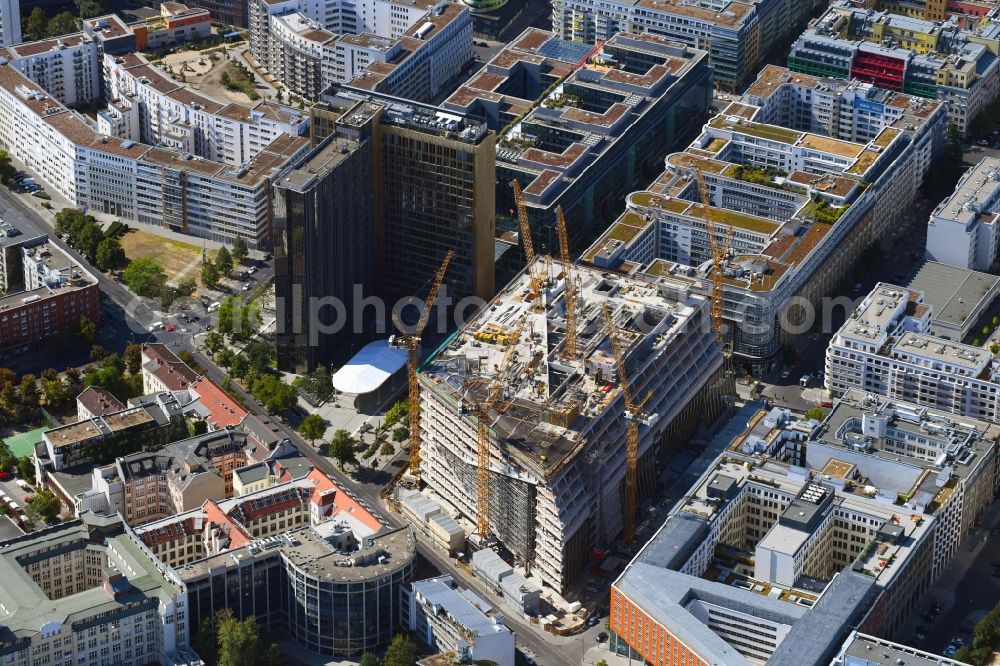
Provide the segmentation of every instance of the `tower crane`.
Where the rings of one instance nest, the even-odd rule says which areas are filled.
[[[454,252],[449,250],[436,273],[416,326],[411,333],[401,333],[390,338],[390,346],[407,350],[408,404],[409,439],[410,446],[409,472],[415,476],[420,474],[420,391],[417,376],[419,357],[420,341],[450,262],[454,256]],[[403,325],[398,316],[394,315],[394,323],[400,331],[404,330]]]
[[[624,516],[624,539],[627,546],[634,545],[635,535],[637,486],[638,430],[639,422],[644,419],[643,408],[652,396],[652,390],[638,404],[634,401],[625,368],[623,353],[617,337],[617,331],[610,312],[606,304],[601,304],[606,323],[607,333],[612,349],[625,403],[624,417],[626,422],[626,466],[623,490]]]
[[[481,401],[474,396],[471,383],[466,385],[466,394],[472,405],[472,410],[477,422],[477,533],[484,542],[489,535],[489,516],[490,504],[489,487],[491,451],[490,414],[509,382],[509,372],[519,344],[522,331],[527,320],[526,316],[520,322],[514,331],[493,378],[486,386],[485,399]]]
[[[707,189],[701,169],[695,166],[695,174],[700,197],[704,208],[708,239],[713,263],[713,269],[711,275],[712,284],[711,303],[711,312],[712,324],[716,337],[722,346],[727,365],[730,363],[731,350],[726,343],[723,330],[724,296],[725,277],[724,272],[724,265],[732,244],[733,230],[731,225],[727,226],[723,243],[718,242],[717,229],[713,221],[714,209],[709,198]]]
[[[568,239],[565,220],[561,206],[557,206],[557,224],[561,257],[563,266],[565,289],[564,293],[566,312],[566,335],[562,355],[566,358],[574,358],[577,352],[576,292],[572,276],[572,264],[569,252]]]
[[[512,183],[519,221],[520,237],[525,254],[530,281],[529,292],[529,301],[535,302],[541,291],[543,278],[537,273],[535,262],[535,255],[527,209],[519,181],[515,178]]]

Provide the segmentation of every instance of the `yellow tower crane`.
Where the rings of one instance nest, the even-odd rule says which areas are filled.
[[[512,183],[519,220],[520,238],[524,251],[530,280],[529,295],[529,300],[535,302],[540,294],[543,280],[536,270],[535,261],[535,255],[528,214],[519,180],[514,179]]]
[[[728,364],[732,352],[725,341],[723,318],[724,314],[724,288],[725,282],[724,265],[732,244],[733,230],[731,224],[726,227],[724,241],[720,243],[717,234],[717,228],[714,222],[714,209],[709,198],[707,187],[700,169],[695,167],[696,179],[700,197],[703,204],[710,250],[712,256],[713,268],[711,275],[712,284],[711,305],[711,313],[713,329],[717,338],[722,345],[724,354]]]
[[[420,472],[420,392],[417,377],[419,358],[420,341],[450,262],[454,256],[454,252],[449,250],[435,275],[431,288],[425,301],[417,324],[411,333],[401,333],[390,338],[390,346],[407,350],[408,402],[409,440],[410,446],[408,471],[416,477]],[[403,331],[404,327],[398,316],[394,315],[394,322],[398,330]]]
[[[562,354],[564,358],[572,358],[576,356],[577,350],[576,292],[572,276],[572,264],[569,251],[568,238],[565,220],[561,206],[557,206],[557,226],[559,238],[560,250],[563,267],[565,288],[566,324],[566,333],[565,342]]]
[[[518,325],[512,334],[506,350],[493,378],[486,386],[486,398],[481,401],[476,398],[472,391],[474,383],[467,383],[466,388],[466,395],[472,406],[472,410],[477,422],[477,531],[482,541],[486,540],[490,534],[489,522],[490,500],[489,488],[491,448],[490,414],[499,399],[504,388],[509,382],[508,374],[515,356],[527,318],[525,317]]]
[[[612,349],[625,403],[624,417],[626,422],[626,468],[623,488],[624,540],[627,546],[633,546],[635,539],[637,484],[638,430],[639,423],[644,417],[643,408],[652,396],[651,390],[639,404],[634,401],[629,385],[629,379],[626,372],[623,353],[617,338],[617,331],[607,305],[603,303],[602,308],[606,323],[607,333]]]

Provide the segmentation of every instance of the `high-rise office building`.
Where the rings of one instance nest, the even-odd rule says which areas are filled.
[[[282,177],[273,188],[275,277],[278,306],[277,344],[279,368],[295,372],[310,372],[317,364],[341,361],[353,351],[349,342],[364,331],[354,329],[362,319],[353,316],[356,297],[368,296],[374,284],[372,210],[372,141],[331,137],[318,146],[299,166]],[[339,330],[320,334],[320,323]]]
[[[422,294],[448,249],[455,252],[445,280],[449,294],[456,299],[472,295],[488,300],[494,293],[495,134],[482,122],[448,110],[334,85],[323,97],[323,103],[313,109],[313,140],[334,132],[345,138],[373,141],[372,168],[374,187],[373,230],[375,241],[375,292],[388,300]]]

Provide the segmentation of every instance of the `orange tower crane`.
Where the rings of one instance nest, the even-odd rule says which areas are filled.
[[[535,254],[527,209],[519,181],[515,178],[512,182],[519,221],[520,238],[524,251],[530,279],[529,298],[532,302],[536,301],[541,291],[543,279],[537,272],[535,264]]]
[[[623,353],[617,338],[617,331],[607,304],[602,305],[607,329],[607,333],[612,349],[625,403],[626,439],[626,466],[623,490],[624,516],[624,540],[627,546],[633,546],[635,539],[637,484],[638,430],[639,423],[644,417],[643,408],[652,396],[651,390],[639,404],[634,401],[629,385],[629,379],[626,372]]]
[[[472,409],[477,421],[477,531],[481,539],[485,540],[489,535],[489,522],[490,500],[489,488],[491,448],[490,413],[494,408],[509,380],[508,373],[515,356],[522,332],[527,318],[523,318],[510,337],[510,341],[493,378],[486,386],[486,399],[481,401],[475,398],[471,390],[473,384],[466,384],[466,394],[472,404]]]
[[[566,335],[562,355],[566,358],[576,357],[577,349],[576,293],[572,275],[572,263],[569,251],[568,238],[565,220],[561,206],[557,206],[557,227],[559,239],[561,258],[563,266],[565,289],[566,323]]]
[[[390,338],[390,346],[407,350],[408,402],[409,440],[410,446],[408,469],[411,474],[418,476],[420,472],[420,391],[417,376],[419,357],[420,341],[450,262],[454,256],[454,252],[449,250],[435,275],[431,288],[425,301],[417,324],[411,333],[401,333]],[[403,331],[404,327],[398,316],[394,315],[394,322],[398,330]]]

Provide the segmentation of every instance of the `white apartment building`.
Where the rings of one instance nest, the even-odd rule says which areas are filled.
[[[1000,419],[1000,360],[988,349],[954,342],[930,335],[931,307],[925,304],[921,293],[880,282],[831,340],[825,357],[826,389],[834,396],[841,396],[852,388],[954,414],[988,421]]]
[[[456,663],[492,663],[498,666],[514,666],[515,635],[504,623],[503,616],[494,610],[489,603],[470,590],[458,588],[450,574],[413,582],[409,596],[407,628],[420,640],[440,653],[453,653]]]
[[[250,0],[250,45],[252,54],[295,95],[314,101],[331,84],[364,79],[363,87],[423,101],[432,97],[473,58],[471,13],[465,5],[437,0],[364,0],[355,4],[337,0],[285,0],[278,2]]]
[[[1000,238],[1000,159],[985,156],[980,162],[964,173],[956,186],[955,192],[935,208],[928,222],[927,233],[926,256],[929,260],[978,271],[989,271],[997,260]]]
[[[503,395],[489,421],[491,436],[489,530],[521,561],[530,562],[532,573],[553,589],[565,590],[586,567],[592,550],[614,541],[621,534],[626,461],[623,381],[612,354],[603,307],[607,308],[615,324],[633,396],[651,394],[639,432],[637,478],[649,478],[658,458],[683,429],[688,415],[698,414],[709,422],[721,407],[715,383],[722,364],[720,349],[709,324],[709,301],[667,275],[656,280],[612,275],[583,265],[573,271],[578,334],[576,355],[565,350],[566,300],[562,271],[539,258],[533,267],[545,285],[538,309],[526,297],[530,277],[523,272],[427,363],[420,374],[423,441],[420,478],[469,525],[475,526],[478,513],[478,447],[476,414],[468,406],[495,381],[504,381]],[[497,378],[498,370],[510,345],[516,345],[508,363],[517,370],[508,378]],[[639,503],[653,488],[642,481],[637,492]]]
[[[286,117],[267,104],[252,109],[233,104],[219,109],[219,115],[207,117],[215,152],[232,162],[214,161],[147,145],[134,140],[101,134],[82,116],[68,109],[9,64],[0,64],[0,145],[49,186],[77,206],[229,244],[239,235],[254,249],[270,242],[270,180],[283,168],[308,149],[309,139],[280,131]]]
[[[223,104],[191,90],[169,78],[138,53],[121,56],[105,55],[104,64],[112,83],[107,94],[111,102],[108,109],[98,117],[98,129],[113,136],[154,145],[161,145],[211,160],[235,166],[246,164],[282,134],[299,136],[307,133],[309,120],[307,115],[292,108],[265,102],[249,107],[235,103]]]
[[[91,37],[83,32],[55,38],[13,46],[8,49],[15,57],[11,62],[12,66],[41,86],[60,103],[70,106],[91,104],[101,98],[101,79],[100,62],[97,56],[97,45]]]
[[[7,46],[17,44],[21,42],[20,0],[0,0],[0,46]]]

